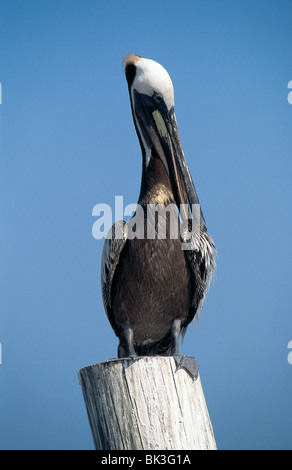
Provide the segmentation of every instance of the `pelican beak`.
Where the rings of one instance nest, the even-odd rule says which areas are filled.
[[[138,124],[147,148],[151,149],[151,155],[157,155],[163,163],[168,173],[171,182],[176,203],[180,210],[180,214],[183,220],[191,219],[190,212],[194,215],[194,209],[193,205],[198,205],[199,201],[189,169],[188,165],[185,158],[180,139],[174,108],[168,109],[164,101],[158,103],[154,96],[150,97],[146,94],[142,94],[134,90],[134,110]],[[205,228],[205,220],[200,208],[200,224],[201,228]]]

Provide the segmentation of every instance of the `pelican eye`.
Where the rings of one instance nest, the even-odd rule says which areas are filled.
[[[163,100],[162,96],[156,93],[155,92],[153,96],[154,98],[157,103],[161,103]]]

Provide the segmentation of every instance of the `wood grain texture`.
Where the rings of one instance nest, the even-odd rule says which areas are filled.
[[[149,357],[117,359],[86,367],[79,371],[79,378],[82,389],[93,438],[96,449],[107,450],[188,450],[194,449],[216,450],[216,445],[199,375],[196,380],[183,368],[178,368],[174,357],[153,356]]]

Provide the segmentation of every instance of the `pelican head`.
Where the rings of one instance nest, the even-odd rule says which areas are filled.
[[[159,157],[163,164],[170,179],[175,200],[178,208],[182,207],[184,212],[180,215],[186,220],[190,218],[190,212],[193,204],[199,204],[198,198],[182,147],[178,130],[174,107],[174,91],[172,81],[168,73],[163,66],[156,62],[133,54],[128,54],[124,59],[125,72],[128,85],[134,122],[142,150],[144,171],[146,171],[152,159]],[[201,211],[200,222],[201,228],[206,229],[203,215]]]

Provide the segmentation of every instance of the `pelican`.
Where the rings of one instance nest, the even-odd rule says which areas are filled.
[[[215,268],[215,245],[207,230],[205,221],[194,185],[183,151],[178,131],[174,107],[174,91],[172,82],[168,73],[163,66],[152,60],[129,53],[123,60],[130,99],[132,116],[142,152],[142,172],[141,187],[137,207],[142,208],[142,223],[140,227],[147,232],[145,236],[133,236],[131,223],[137,215],[137,211],[128,222],[119,221],[114,224],[104,243],[101,265],[101,283],[104,306],[110,323],[119,340],[118,357],[164,355],[179,355],[179,338],[184,336],[187,327],[202,307],[209,283]],[[165,211],[163,217],[149,216],[148,207],[175,207],[178,215],[176,223],[180,230],[177,235],[172,236],[170,224],[171,219],[170,212]],[[164,222],[166,227],[165,236],[160,238],[158,232]],[[195,207],[200,207],[196,221],[193,225]],[[156,236],[147,236],[150,224]]]

